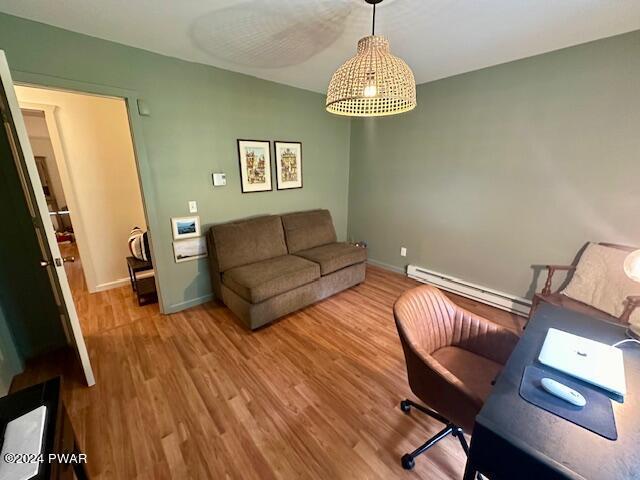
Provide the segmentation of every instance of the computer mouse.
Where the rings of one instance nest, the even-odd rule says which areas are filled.
[[[557,381],[550,378],[541,378],[541,384],[544,390],[553,395],[574,405],[580,407],[584,407],[587,403],[584,396],[575,390]]]

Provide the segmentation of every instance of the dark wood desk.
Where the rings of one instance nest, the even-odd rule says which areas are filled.
[[[609,344],[625,339],[625,327],[546,304],[539,307],[497,381],[491,394],[476,418],[464,480],[473,480],[477,471],[494,480],[508,479],[512,480],[569,479],[620,480],[640,478],[640,345],[634,344],[623,345],[627,390],[623,403],[612,401],[618,433],[618,440],[611,441],[528,403],[518,395],[524,368],[536,362],[548,328],[553,327]]]
[[[7,423],[12,420],[42,405],[47,407],[42,451],[45,460],[40,466],[38,473],[32,480],[86,480],[88,477],[83,463],[60,463],[47,461],[49,453],[61,454],[65,453],[78,455],[80,451],[73,429],[63,404],[61,394],[61,378],[57,377],[43,383],[30,387],[0,398],[0,431],[4,432]]]

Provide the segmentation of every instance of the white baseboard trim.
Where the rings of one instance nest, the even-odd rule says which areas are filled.
[[[407,276],[422,283],[430,284],[442,289],[456,294],[524,317],[528,316],[531,305],[531,301],[527,299],[476,284],[445,274],[426,269],[415,265],[409,265],[407,269]]]
[[[127,277],[116,280],[96,285],[95,289],[89,293],[95,293],[105,291],[123,286],[130,282],[129,278]]]
[[[368,264],[387,270],[406,275],[406,272],[404,268],[394,266],[374,259],[369,258],[367,261]]]
[[[95,289],[92,292],[90,289],[90,293],[94,293],[108,290],[124,286],[130,283],[129,277],[125,277],[113,281],[100,284],[96,285]],[[154,270],[142,272],[136,275],[137,278],[145,278],[154,276]]]
[[[196,298],[173,304],[169,306],[165,309],[163,313],[168,314],[176,313],[185,309],[209,302],[213,299],[213,294],[211,293]]]

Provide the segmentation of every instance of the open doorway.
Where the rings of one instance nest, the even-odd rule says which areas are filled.
[[[65,262],[65,268],[82,328],[86,335],[104,331],[158,312],[157,304],[147,295],[144,306],[140,306],[139,297],[132,287],[127,266],[127,257],[131,256],[127,239],[133,227],[146,228],[144,209],[125,99],[29,86],[16,86],[15,90],[22,112],[58,243]],[[144,278],[154,287],[153,269],[138,273],[138,279]]]
[[[58,167],[56,163],[56,157],[47,126],[44,111],[36,109],[28,109],[22,108],[22,112],[35,160],[53,226],[60,244],[75,243],[75,239],[73,229]]]

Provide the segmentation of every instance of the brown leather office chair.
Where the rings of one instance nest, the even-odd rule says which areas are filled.
[[[394,304],[394,317],[405,355],[409,384],[413,393],[431,408],[426,407],[407,399],[402,401],[400,407],[407,414],[413,407],[446,425],[445,428],[412,452],[402,456],[402,465],[406,470],[414,467],[416,457],[450,434],[458,439],[464,451],[468,454],[468,446],[462,431],[472,432],[474,420],[490,392],[495,379],[506,362],[518,339],[516,334],[486,319],[460,308],[435,287],[424,285],[410,290],[401,295]]]

